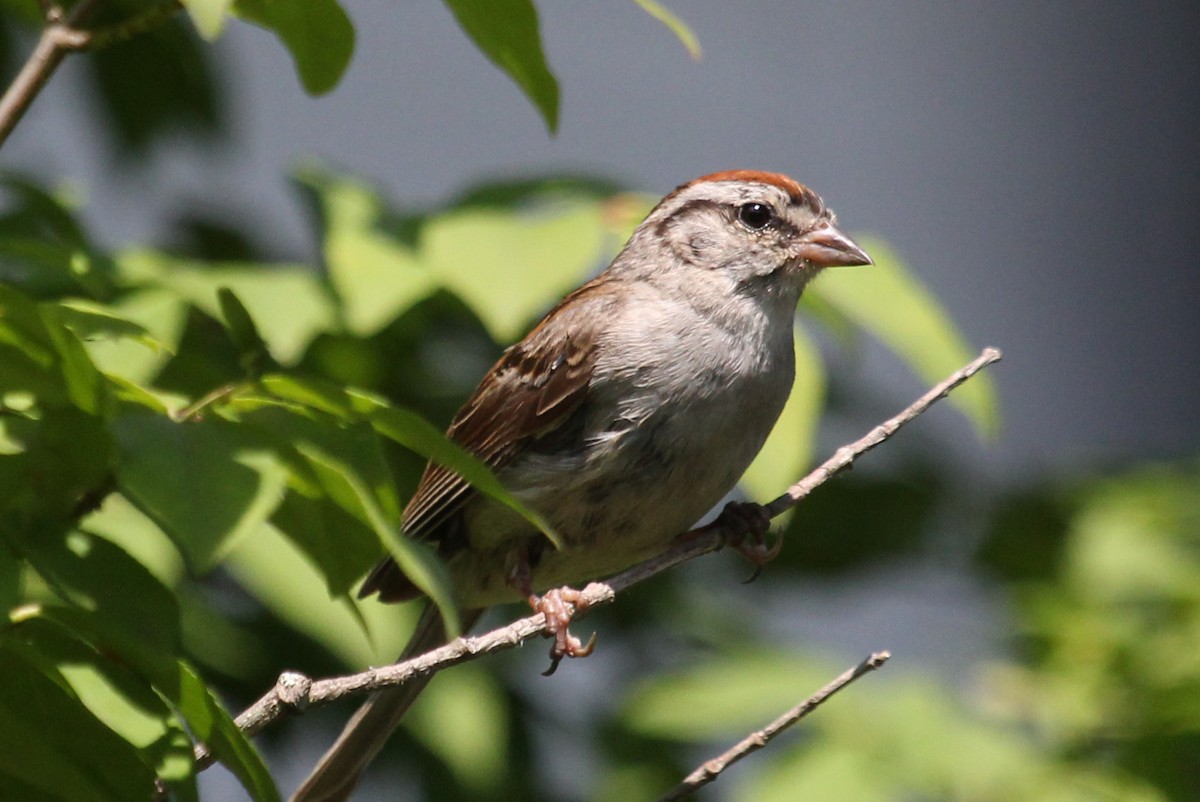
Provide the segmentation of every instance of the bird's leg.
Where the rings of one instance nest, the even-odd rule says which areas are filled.
[[[721,535],[725,543],[743,555],[755,568],[745,582],[751,582],[760,575],[764,567],[780,553],[783,540],[781,535],[772,545],[767,546],[766,537],[772,521],[765,506],[752,502],[731,501],[727,503],[716,519],[700,529],[680,536],[685,539],[703,532],[715,531]]]
[[[594,649],[597,635],[593,633],[586,644],[569,632],[569,625],[575,616],[586,610],[586,602],[580,591],[569,587],[564,587],[550,590],[540,596],[533,591],[531,570],[527,553],[523,548],[508,578],[508,584],[516,589],[526,600],[535,613],[542,613],[545,617],[548,637],[553,637],[555,641],[550,651],[551,665],[542,675],[548,676],[553,674],[564,657],[578,658],[590,655]]]

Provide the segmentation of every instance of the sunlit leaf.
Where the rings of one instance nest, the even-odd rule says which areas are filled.
[[[408,578],[437,604],[450,623],[458,619],[450,596],[444,570],[427,546],[417,543],[402,535],[400,529],[400,507],[391,473],[384,458],[379,436],[366,421],[344,425],[328,418],[280,408],[265,407],[243,415],[244,419],[272,432],[304,459],[305,466],[293,466],[292,479],[306,481],[305,495],[313,499],[315,489],[372,532],[396,560]],[[297,532],[299,545],[311,544],[311,522]],[[332,580],[353,566],[347,566],[330,577],[331,588],[343,584]],[[291,509],[277,523],[286,524]],[[319,557],[323,547],[313,555]]]
[[[20,622],[15,633],[28,648],[27,654],[48,674],[55,672],[89,711],[136,750],[144,765],[169,784],[182,800],[195,799],[195,782],[191,740],[181,722],[145,679],[136,675],[125,666],[81,641],[56,623],[41,617]]]
[[[214,40],[220,35],[228,18],[234,0],[182,0],[184,6],[201,36],[210,41]]]
[[[345,322],[350,331],[360,336],[370,336],[431,292],[436,284],[413,250],[380,230],[381,203],[363,184],[328,175],[313,167],[300,173],[296,179],[301,186],[314,194],[323,222],[323,254],[330,281],[342,303]]]
[[[325,576],[298,549],[296,543],[271,526],[266,526],[242,542],[228,557],[226,564],[238,582],[288,624],[311,638],[339,657],[347,666],[360,667],[395,659],[399,655],[419,611],[418,605],[384,605],[373,601],[313,604],[315,599],[324,599],[328,591]],[[348,604],[356,604],[369,625],[370,641],[362,629],[360,616],[349,611]]]
[[[664,25],[679,39],[693,59],[699,60],[702,56],[699,40],[689,26],[680,18],[656,0],[634,0],[641,8]]]
[[[246,427],[218,419],[179,422],[148,414],[127,414],[118,419],[115,426],[121,457],[117,475],[123,494],[167,532],[185,556],[193,571],[202,572],[212,567],[240,539],[266,520],[280,501],[288,474],[270,449]]]
[[[197,739],[208,747],[216,758],[236,776],[255,802],[277,802],[280,798],[273,779],[258,752],[198,676],[182,661],[178,666],[178,680],[171,698]]]
[[[449,593],[448,579],[443,568],[429,548],[406,537],[401,533],[398,516],[387,515],[379,505],[377,496],[348,465],[329,458],[327,452],[300,448],[311,463],[322,485],[341,506],[372,529],[399,565],[404,575],[436,603],[447,621],[449,629],[457,635],[457,612]]]
[[[100,508],[83,518],[78,524],[81,530],[101,536],[115,544],[126,552],[167,587],[174,587],[184,572],[184,566],[179,552],[162,529],[120,493],[115,492],[108,495]]]
[[[128,280],[172,290],[217,320],[224,319],[218,293],[224,287],[234,293],[248,312],[273,358],[285,364],[297,361],[315,335],[332,327],[334,314],[333,305],[317,277],[307,266],[283,264],[203,263],[146,251],[122,254],[117,262]]]
[[[88,353],[98,368],[106,374],[119,377],[136,385],[148,382],[171,357],[176,350],[183,332],[188,304],[176,294],[162,289],[152,288],[125,294],[110,305],[84,305],[81,310],[86,314],[93,312],[86,320],[70,315],[63,320],[81,336]],[[77,311],[82,307],[79,301],[62,302]],[[121,322],[114,325],[109,316]],[[127,322],[134,330],[124,327]]]
[[[10,637],[0,642],[0,709],[0,773],[7,774],[61,799],[106,801],[145,798],[152,794],[154,774],[141,760],[133,746],[98,720],[79,700],[59,676],[47,676],[45,667],[29,659],[27,648]]]
[[[574,200],[556,207],[531,210],[471,209],[449,213],[432,219],[422,233],[422,258],[434,276],[462,298],[480,316],[498,342],[510,342],[520,337],[532,319],[544,312],[597,268],[603,252],[605,231],[598,203]]]
[[[515,511],[560,546],[557,536],[546,521],[509,492],[482,462],[446,438],[444,433],[411,411],[393,407],[380,397],[360,391],[346,390],[313,380],[290,376],[267,376],[262,381],[262,386],[273,395],[319,409],[347,421],[362,420],[369,422],[380,434],[422,456],[459,473],[478,491]]]
[[[65,326],[56,307],[39,305],[27,296],[11,287],[0,285],[0,393],[19,391],[31,393],[41,406],[73,405],[88,414],[99,415],[107,412],[109,398],[104,378],[94,366],[78,336]]]
[[[513,79],[539,111],[551,133],[557,130],[559,109],[559,89],[556,79],[547,66],[543,52],[536,9],[530,0],[444,0],[463,30],[486,56]]]
[[[140,638],[150,647],[168,654],[177,653],[179,646],[179,612],[173,595],[144,567],[118,546],[108,540],[82,532],[73,532],[63,538],[34,537],[23,539],[18,546],[35,569],[70,603],[98,614],[112,627],[126,630],[130,636]]]

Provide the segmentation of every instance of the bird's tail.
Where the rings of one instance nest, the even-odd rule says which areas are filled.
[[[304,782],[290,798],[290,802],[343,802],[349,799],[367,766],[384,745],[407,711],[428,683],[432,674],[413,678],[403,685],[377,692],[357,710],[336,741],[324,755]],[[404,660],[424,653],[445,643],[446,637],[440,614],[434,605],[427,604],[409,641],[399,659]],[[464,611],[462,615],[464,632],[478,619],[482,611]]]

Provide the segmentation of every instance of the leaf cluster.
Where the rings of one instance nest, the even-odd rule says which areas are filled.
[[[110,253],[94,245],[65,199],[19,177],[5,178],[0,233],[0,483],[3,487],[1,592],[10,615],[4,648],[46,695],[60,694],[63,722],[53,732],[87,732],[107,726],[111,748],[142,767],[119,776],[143,789],[158,776],[186,799],[195,794],[189,751],[191,739],[207,742],[259,800],[273,798],[273,786],[255,751],[241,738],[194,666],[197,661],[235,678],[242,663],[266,659],[258,648],[230,661],[222,638],[239,625],[214,602],[203,577],[231,580],[256,603],[348,664],[361,664],[394,650],[399,628],[375,608],[351,599],[356,580],[383,554],[391,554],[451,619],[454,614],[440,566],[426,549],[400,535],[401,499],[427,458],[466,474],[476,488],[527,514],[484,467],[446,440],[422,412],[443,420],[495,354],[555,300],[605,262],[649,203],[596,182],[562,180],[492,185],[436,210],[400,213],[357,180],[309,167],[295,181],[312,210],[320,254],[315,264],[199,259],[141,247]],[[852,298],[870,299],[872,283],[910,298],[918,333],[941,326],[938,350],[905,339],[902,328],[870,327],[921,370],[940,371],[963,353],[947,321],[894,259],[842,298],[831,281],[816,299],[843,332],[868,317]],[[755,494],[780,489],[808,458],[823,384],[817,351],[803,333],[797,339],[805,382],[746,485]],[[37,788],[39,776],[70,785],[40,790],[73,798],[129,798],[90,772],[71,743],[22,737],[15,761],[38,770],[13,773],[13,781]],[[110,689],[102,705],[91,685]]]

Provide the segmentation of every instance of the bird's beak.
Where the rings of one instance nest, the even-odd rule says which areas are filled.
[[[871,265],[873,262],[866,252],[855,243],[833,223],[825,221],[812,230],[800,237],[796,250],[799,257],[819,267]]]

